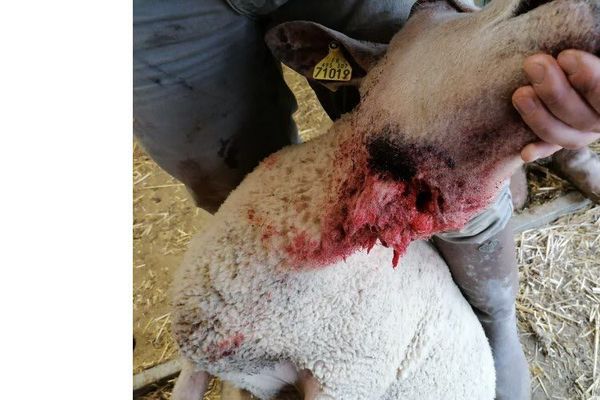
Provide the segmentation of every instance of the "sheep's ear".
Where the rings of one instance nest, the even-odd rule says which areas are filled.
[[[385,53],[387,45],[362,41],[357,40],[313,22],[303,21],[293,21],[280,24],[269,30],[265,37],[267,45],[277,59],[311,81],[317,82],[335,91],[338,87],[351,85],[358,86],[361,80]],[[321,79],[315,79],[313,74],[321,61],[329,54],[332,49],[339,52],[348,63],[352,70],[348,81]]]

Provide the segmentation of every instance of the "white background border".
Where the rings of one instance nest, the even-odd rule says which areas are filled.
[[[1,397],[7,399],[131,399],[132,360],[132,232],[132,3],[127,1],[52,1],[3,2],[0,9],[0,302],[2,311],[0,337],[3,364]]]

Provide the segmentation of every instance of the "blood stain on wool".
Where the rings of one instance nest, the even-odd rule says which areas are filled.
[[[293,264],[305,267],[320,267],[345,258],[359,249],[371,249],[378,239],[384,246],[393,248],[392,264],[395,268],[412,240],[425,239],[437,232],[459,228],[479,209],[489,201],[489,196],[472,190],[477,181],[471,178],[472,186],[460,189],[456,187],[457,180],[467,180],[457,169],[457,163],[451,156],[442,150],[429,145],[391,142],[389,132],[385,132],[364,143],[353,139],[341,144],[335,157],[340,166],[329,203],[322,211],[320,237],[314,238],[301,231],[296,234],[285,248]],[[473,194],[467,194],[470,189]]]
[[[262,243],[266,242],[274,236],[277,232],[275,228],[270,224],[267,224],[263,230],[261,238],[261,240],[264,242]]]
[[[234,335],[228,338],[223,339],[217,342],[215,348],[208,351],[213,354],[211,357],[213,361],[225,357],[232,355],[241,345],[245,338],[242,333],[239,332]]]
[[[262,161],[262,163],[268,170],[272,169],[278,164],[279,158],[277,155],[278,154],[271,154]]]

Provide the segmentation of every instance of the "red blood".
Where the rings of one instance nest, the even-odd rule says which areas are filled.
[[[430,214],[419,214],[410,222],[410,226],[417,234],[426,234],[433,231],[434,225],[433,216]]]
[[[395,250],[392,262],[394,268],[412,240],[429,238],[433,233],[459,228],[476,212],[488,204],[493,193],[482,186],[483,177],[487,172],[485,166],[476,171],[468,168],[464,171],[455,168],[454,160],[442,152],[429,146],[408,145],[394,149],[397,158],[401,155],[402,159],[378,160],[379,164],[373,162],[367,146],[356,140],[350,140],[341,145],[336,156],[338,170],[327,204],[321,207],[321,235],[317,238],[309,236],[306,232],[298,231],[286,248],[292,265],[303,267],[315,267],[327,265],[344,258],[361,248],[371,249],[377,240]],[[457,187],[457,182],[463,182],[461,188]]]
[[[239,348],[242,343],[244,339],[244,335],[242,333],[238,333],[230,337],[223,339],[216,343],[216,346],[207,351],[211,354],[210,358],[214,361],[221,358],[231,355]]]
[[[510,173],[509,162],[516,160],[522,147],[537,139],[523,124],[517,113],[513,113],[500,129],[493,122],[474,123],[465,131],[466,122],[458,119],[456,131],[448,134],[448,140],[442,140],[439,132],[431,139],[424,137],[411,142],[393,126],[387,126],[377,132],[360,132],[354,125],[350,130],[337,132],[341,136],[330,167],[335,173],[325,190],[327,199],[321,204],[310,204],[311,209],[319,213],[320,233],[316,235],[296,230],[289,245],[285,247],[289,264],[298,268],[309,268],[329,265],[363,248],[370,249],[377,240],[395,251],[391,262],[395,265],[412,240],[426,239],[439,232],[458,229],[491,202],[506,174]]]
[[[272,225],[268,224],[267,224],[263,230],[263,232],[261,238],[263,242],[263,243],[268,241],[276,232],[275,228]]]
[[[392,263],[394,270],[395,268],[396,270],[400,255],[400,253],[396,250],[394,250],[393,255]]]
[[[377,239],[373,237],[371,241],[367,244],[367,255],[371,250],[375,245],[377,240]]]
[[[262,164],[268,169],[272,169],[277,165],[278,161],[278,157],[276,154],[272,154],[266,158],[262,161]]]

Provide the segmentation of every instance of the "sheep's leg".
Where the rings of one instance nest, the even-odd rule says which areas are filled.
[[[511,178],[510,183],[510,191],[512,195],[512,200],[514,210],[521,210],[524,206],[527,200],[528,195],[528,191],[527,180],[525,169],[522,167],[515,172]]]
[[[515,301],[518,288],[518,273],[512,229],[509,225],[482,243],[472,242],[467,238],[460,242],[451,242],[435,237],[435,243],[448,264],[454,280],[475,312],[488,338],[492,351],[496,373],[496,400],[522,400],[530,398],[530,387],[528,366],[519,340],[516,323]]]
[[[584,148],[576,150],[563,149],[553,155],[551,164],[550,165],[551,169],[569,181],[586,196],[595,202],[600,204],[600,157],[586,146]]]
[[[334,400],[329,396],[321,393],[321,385],[309,370],[303,370],[299,372],[298,381],[298,385],[303,394],[303,400]]]
[[[247,392],[232,385],[227,382],[223,382],[221,389],[221,399],[226,400],[251,400],[252,396]]]
[[[172,393],[172,400],[201,400],[206,392],[210,379],[210,375],[203,371],[199,371],[194,368],[193,364],[186,360],[182,360],[183,366]]]

